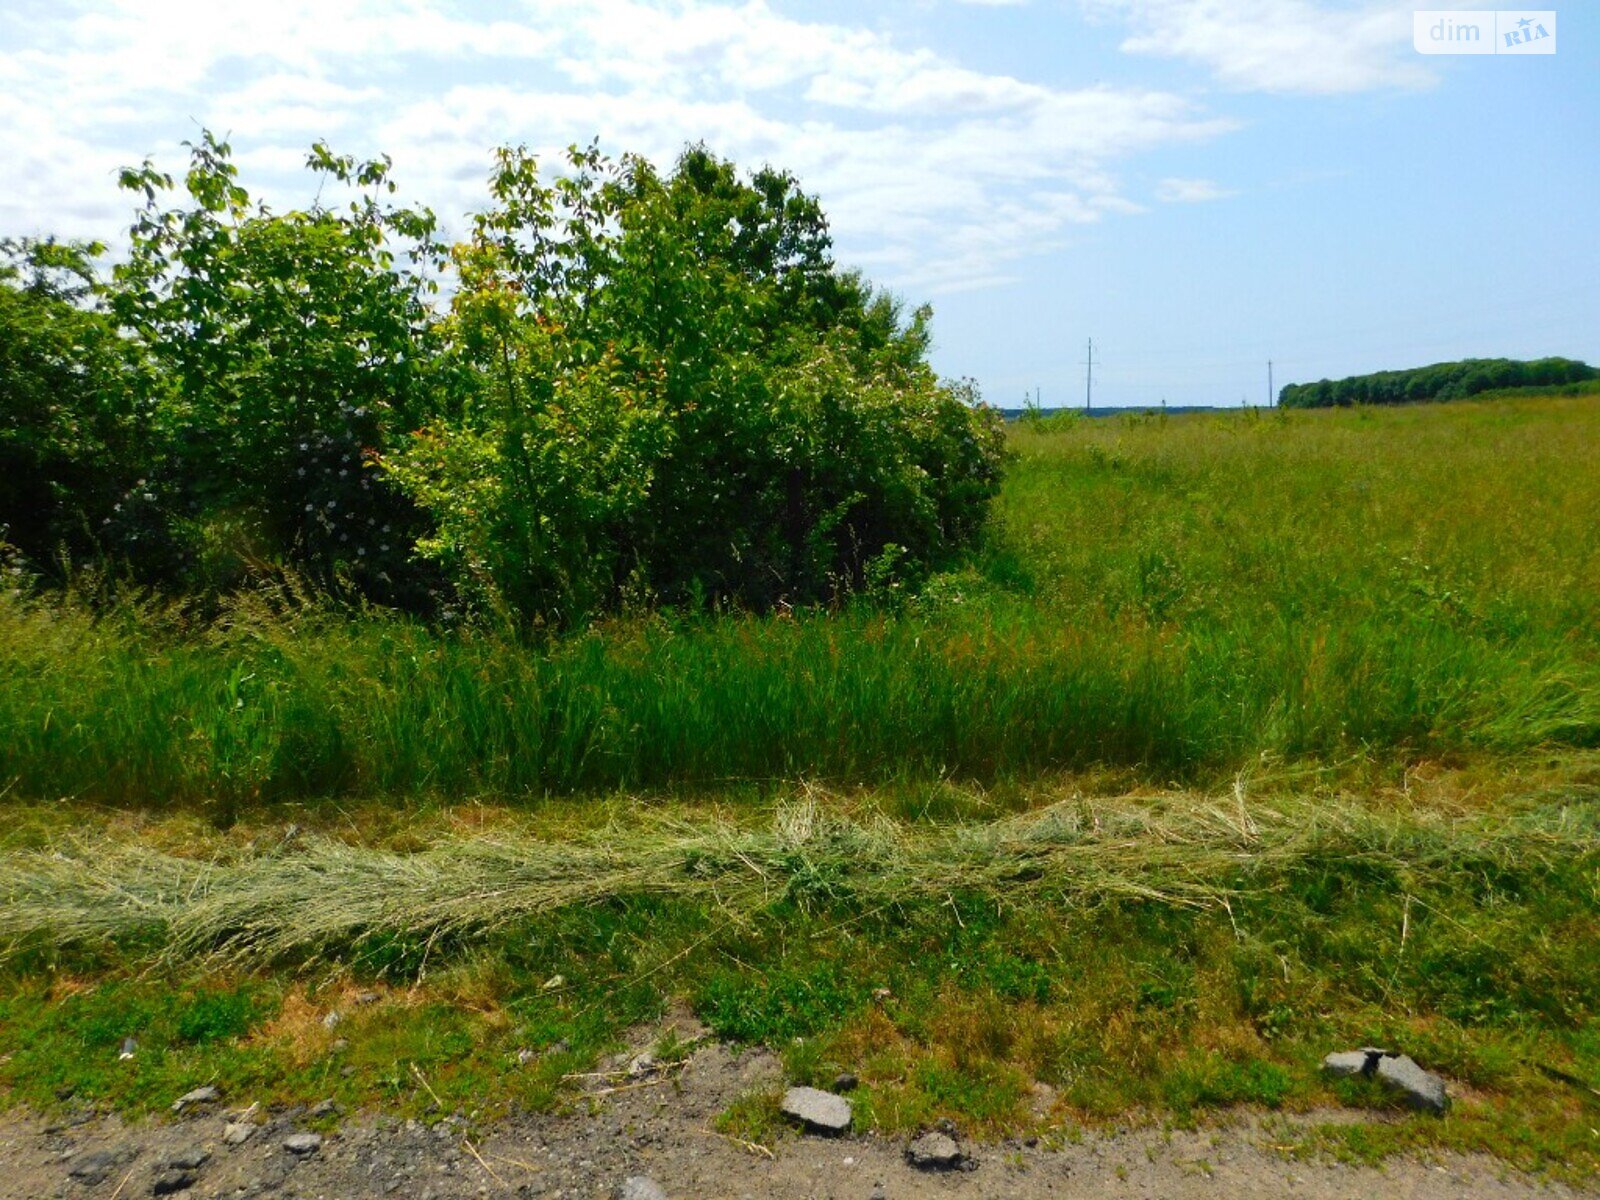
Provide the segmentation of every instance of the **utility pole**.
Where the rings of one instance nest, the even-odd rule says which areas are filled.
[[[1275,407],[1276,403],[1276,396],[1273,379],[1273,361],[1269,359],[1267,364],[1268,370],[1268,407]]]
[[[1093,340],[1091,336],[1088,340],[1087,358],[1085,362],[1086,368],[1086,389],[1085,412],[1092,411],[1092,371],[1094,362],[1093,353]]]

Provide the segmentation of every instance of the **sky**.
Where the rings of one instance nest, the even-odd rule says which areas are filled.
[[[1086,343],[1094,338],[1095,405],[1266,403],[1269,359],[1276,385],[1471,356],[1600,358],[1600,3],[1559,9],[1555,55],[1423,56],[1413,48],[1413,6],[1367,0],[593,0],[0,0],[0,237],[50,233],[116,242],[133,214],[115,171],[146,159],[181,175],[185,142],[207,127],[231,139],[245,185],[281,208],[309,203],[315,182],[302,166],[310,143],[326,139],[338,153],[392,155],[403,199],[430,204],[453,231],[483,203],[492,147],[523,143],[545,155],[590,139],[664,163],[698,140],[742,165],[786,167],[825,204],[840,260],[912,303],[934,305],[934,365],[947,376],[976,378],[989,402],[1014,407],[1034,388],[1045,406],[1084,403]]]

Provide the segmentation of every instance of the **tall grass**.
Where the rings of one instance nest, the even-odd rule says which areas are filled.
[[[119,803],[369,794],[526,794],[807,776],[849,781],[950,775],[981,779],[1102,763],[1137,768],[1163,780],[1216,777],[1264,755],[1326,763],[1354,754],[1401,757],[1600,743],[1600,434],[1600,407],[1586,397],[1437,407],[1087,422],[1049,433],[1014,432],[1015,461],[983,563],[937,580],[900,615],[854,610],[789,617],[620,620],[544,647],[473,631],[444,634],[389,616],[271,615],[247,603],[204,635],[174,633],[135,609],[96,617],[67,603],[11,597],[0,603],[0,784],[31,796],[73,795]]]

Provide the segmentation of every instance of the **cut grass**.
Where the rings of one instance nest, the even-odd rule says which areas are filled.
[[[317,835],[296,834],[221,862],[86,837],[0,857],[0,938],[22,948],[43,940],[56,948],[137,939],[180,961],[208,953],[242,966],[345,953],[358,945],[458,946],[537,916],[628,898],[712,899],[731,923],[777,904],[854,906],[862,911],[925,903],[958,894],[1004,905],[1148,902],[1167,907],[1222,908],[1244,893],[1274,888],[1309,863],[1338,862],[1346,872],[1393,876],[1474,866],[1486,876],[1548,869],[1554,860],[1584,860],[1600,849],[1600,816],[1590,804],[1511,806],[1496,812],[1395,811],[1345,799],[1247,798],[1242,783],[1230,798],[1070,799],[990,824],[908,827],[882,818],[863,821],[832,815],[814,794],[780,808],[764,830],[726,821],[693,825],[640,815],[566,842],[481,836],[454,838],[414,854],[372,849]]]

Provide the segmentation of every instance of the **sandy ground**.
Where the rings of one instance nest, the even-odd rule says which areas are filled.
[[[770,1159],[711,1132],[711,1121],[733,1098],[753,1088],[777,1085],[780,1067],[770,1055],[706,1045],[676,1074],[582,1100],[567,1115],[517,1118],[472,1133],[454,1119],[435,1127],[357,1115],[344,1122],[310,1155],[295,1155],[283,1141],[305,1127],[305,1112],[272,1114],[243,1145],[229,1146],[222,1137],[228,1115],[249,1098],[232,1097],[180,1119],[130,1126],[106,1116],[44,1119],[17,1113],[0,1120],[0,1199],[130,1200],[151,1196],[160,1180],[180,1198],[258,1196],[328,1200],[390,1196],[410,1200],[531,1197],[592,1200],[611,1197],[628,1176],[650,1176],[672,1200],[908,1200],[913,1197],[1010,1200],[1093,1198],[1308,1198],[1570,1197],[1580,1193],[1518,1176],[1491,1159],[1443,1156],[1431,1161],[1397,1160],[1380,1169],[1290,1160],[1272,1148],[1283,1121],[1248,1120],[1220,1131],[1178,1132],[1142,1131],[1049,1147],[1036,1144],[969,1145],[970,1169],[929,1174],[906,1163],[903,1141],[866,1136],[788,1138]],[[205,1159],[185,1177],[172,1175],[170,1161]]]

